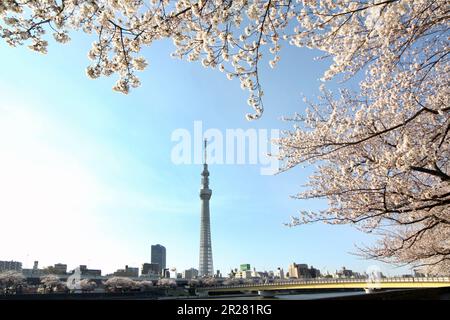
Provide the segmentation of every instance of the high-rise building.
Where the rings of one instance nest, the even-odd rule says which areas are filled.
[[[154,264],[159,264],[159,273],[166,268],[166,248],[160,244],[156,244],[151,246],[151,263]]]
[[[209,201],[212,195],[212,191],[209,187],[209,174],[206,156],[206,151],[207,141],[205,138],[204,145],[204,161],[202,175],[201,187],[200,191],[201,207],[201,215],[200,238],[199,277],[206,276],[214,276],[213,261],[211,239],[210,218],[210,214]]]

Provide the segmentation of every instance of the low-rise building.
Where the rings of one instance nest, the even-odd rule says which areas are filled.
[[[238,279],[248,279],[252,278],[252,271],[248,270],[244,271],[239,271],[235,273],[234,277]]]
[[[79,267],[81,274],[81,275],[86,276],[101,276],[101,270],[99,269],[88,269],[86,265],[80,265]],[[73,271],[72,272],[73,274]]]
[[[55,271],[55,274],[59,274],[62,275],[67,274],[67,264],[64,264],[58,263],[53,266],[53,270]]]
[[[114,276],[129,277],[138,277],[139,275],[139,268],[129,267],[127,264],[124,269],[119,269],[115,272],[113,274]]]
[[[319,269],[316,269],[312,266],[310,266],[309,271],[311,278],[317,278],[321,277],[321,273]]]
[[[344,266],[343,266],[341,270],[337,270],[335,274],[335,277],[338,278],[350,278],[354,275],[352,270],[348,269]]]
[[[277,279],[284,279],[285,277],[284,270],[282,268],[278,267],[276,271],[274,273],[274,278]]]
[[[9,271],[13,271],[22,272],[22,264],[21,262],[13,261],[0,261],[0,272]]]
[[[240,267],[240,271],[249,271],[251,270],[250,265],[251,264],[241,264]]]
[[[300,278],[311,278],[311,275],[309,271],[308,266],[307,264],[303,264],[291,263],[293,264],[289,265],[289,278],[299,279]]]
[[[194,268],[189,268],[191,269],[184,270],[182,274],[182,276],[184,279],[188,279],[197,278],[199,273],[199,271],[198,270]]]
[[[158,275],[159,277],[161,268],[160,265],[157,263],[144,263],[142,266],[141,274],[144,275]]]
[[[25,277],[30,278],[38,278],[44,275],[45,274],[43,269],[39,269],[38,266],[39,262],[38,261],[34,261],[33,268],[31,269],[25,269],[27,268],[22,269],[22,273]]]

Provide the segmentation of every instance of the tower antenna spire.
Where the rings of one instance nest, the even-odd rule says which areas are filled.
[[[204,139],[204,164],[208,163],[207,162],[207,139]]]

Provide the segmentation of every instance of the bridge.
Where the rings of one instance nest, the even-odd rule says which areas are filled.
[[[306,279],[279,281],[271,283],[255,283],[235,285],[226,285],[210,287],[201,287],[196,290],[199,296],[206,296],[210,293],[245,292],[257,292],[263,296],[272,296],[279,291],[307,289],[364,289],[367,293],[371,293],[376,289],[398,289],[421,288],[427,288],[450,287],[450,277],[423,277],[413,278],[393,277],[391,278],[372,279],[362,278],[328,279]]]

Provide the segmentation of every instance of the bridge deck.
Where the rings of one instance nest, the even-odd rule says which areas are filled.
[[[406,288],[425,288],[450,287],[450,277],[436,277],[434,278],[386,278],[373,281],[365,279],[328,279],[306,280],[289,281],[261,284],[247,284],[228,286],[222,286],[198,288],[197,291],[212,292],[246,291],[260,291],[283,290],[306,289],[355,289],[378,288],[383,289]]]

